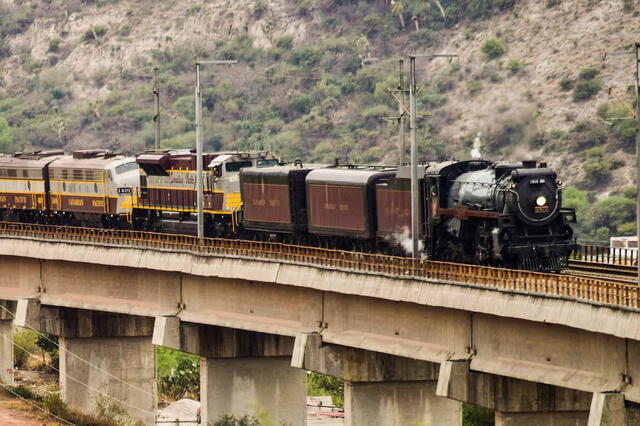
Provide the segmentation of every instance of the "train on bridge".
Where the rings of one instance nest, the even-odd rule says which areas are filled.
[[[410,167],[337,165],[325,166],[281,163],[278,157],[269,152],[220,152],[204,154],[203,205],[206,235],[212,237],[253,239],[358,251],[405,254],[411,226]],[[555,172],[543,164],[530,161],[510,163],[470,160],[419,164],[419,233],[422,255],[426,258],[533,270],[556,271],[566,268],[568,257],[576,246],[570,224],[576,221],[574,210],[562,208],[562,185]],[[0,156],[0,220],[109,228],[130,228],[157,232],[194,233],[196,229],[196,155],[190,151],[148,151],[129,158],[104,150],[83,150],[67,155],[60,151],[43,151]]]

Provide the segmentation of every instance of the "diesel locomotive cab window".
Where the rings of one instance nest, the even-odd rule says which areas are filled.
[[[133,171],[138,169],[138,164],[135,162],[132,162],[128,163],[122,164],[116,167],[115,170],[116,174],[119,175],[128,172]]]
[[[252,165],[251,161],[242,161],[238,162],[233,162],[227,163],[225,164],[225,168],[226,172],[237,172],[242,168],[249,167],[253,166]]]
[[[258,159],[256,163],[256,167],[260,168],[265,167],[277,166],[278,164],[278,160],[274,159],[267,159],[269,160],[263,159]]]

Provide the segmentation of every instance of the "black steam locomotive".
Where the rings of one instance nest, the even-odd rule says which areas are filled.
[[[568,256],[575,247],[570,226],[576,219],[574,210],[561,208],[561,184],[556,178],[556,173],[543,163],[536,167],[536,162],[503,163],[476,160],[425,164],[419,166],[420,198],[420,239],[424,256],[433,259],[557,272],[566,266]],[[249,168],[241,170],[240,177],[243,208],[243,232],[266,239],[289,242],[293,241],[333,248],[385,252],[399,254],[408,241],[411,223],[410,168],[390,168],[345,166],[314,169],[301,167],[277,166],[263,169]]]

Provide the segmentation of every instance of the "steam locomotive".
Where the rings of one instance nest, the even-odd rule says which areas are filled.
[[[473,160],[423,164],[419,166],[420,200],[419,210],[420,224],[419,235],[424,256],[433,259],[545,271],[557,271],[567,266],[567,258],[575,247],[570,224],[576,221],[574,209],[561,208],[561,183],[556,178],[556,173],[543,163],[536,167],[536,162],[500,163]],[[348,167],[312,168],[281,166],[264,169],[248,168],[240,172],[241,193],[244,206],[242,227],[264,238],[281,241],[294,241],[334,248],[384,252],[399,254],[403,252],[403,242],[408,238],[411,222],[410,168]]]
[[[298,162],[287,166],[269,152],[222,152],[204,154],[204,214],[206,235],[285,242],[340,249],[401,254],[411,226],[410,168],[406,167],[344,166],[305,166]],[[426,163],[419,165],[420,201],[419,211],[421,251],[425,258],[555,272],[565,267],[569,255],[575,247],[570,224],[575,222],[575,211],[561,207],[561,185],[552,169],[534,162],[502,163],[475,160],[462,162]],[[136,158],[119,156],[104,150],[85,150],[66,155],[58,151],[23,153],[0,156],[0,219],[10,221],[137,229],[167,232],[196,233],[196,155],[190,151],[150,151],[139,154]]]

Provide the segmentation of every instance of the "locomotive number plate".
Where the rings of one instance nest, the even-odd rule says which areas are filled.
[[[128,187],[120,187],[118,188],[117,189],[117,194],[121,195],[126,194],[131,194],[132,192],[132,188]]]
[[[536,214],[539,214],[548,213],[549,209],[549,206],[535,206],[535,210],[534,210]]]

